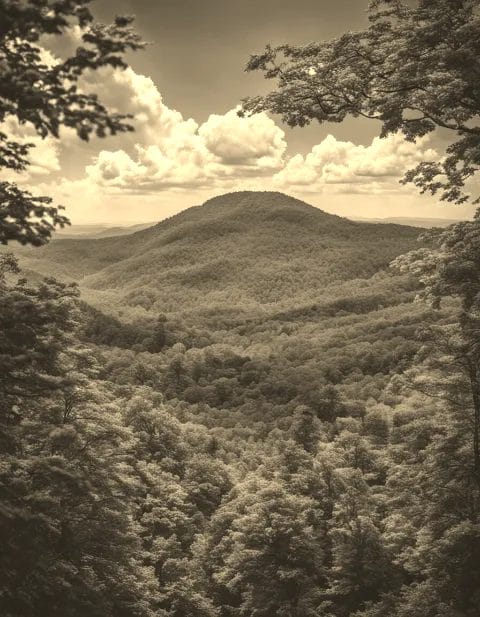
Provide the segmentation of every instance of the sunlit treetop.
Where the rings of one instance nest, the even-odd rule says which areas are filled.
[[[381,122],[381,137],[400,131],[411,142],[439,128],[451,130],[454,137],[441,161],[424,161],[406,174],[402,182],[412,182],[424,193],[439,194],[441,200],[460,203],[473,199],[478,204],[478,196],[472,197],[464,192],[465,183],[479,170],[480,160],[480,0],[420,0],[413,5],[399,0],[373,0],[368,7],[369,27],[361,32],[348,32],[338,38],[297,47],[286,44],[275,48],[267,46],[263,54],[251,56],[246,71],[261,70],[267,79],[277,80],[276,88],[267,95],[249,98],[244,101],[244,113],[267,111],[277,114],[290,126],[304,126],[315,120],[321,122],[341,122],[348,116],[369,118]]]

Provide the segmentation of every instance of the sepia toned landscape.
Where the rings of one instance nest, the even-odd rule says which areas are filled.
[[[0,617],[480,617],[480,216],[477,209],[480,160],[480,0],[317,0],[240,2],[179,0],[6,0],[0,3],[0,546]]]

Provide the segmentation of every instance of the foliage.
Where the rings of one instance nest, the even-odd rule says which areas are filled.
[[[134,129],[126,122],[128,116],[109,112],[94,93],[85,92],[78,83],[87,71],[94,71],[106,66],[121,69],[127,66],[123,56],[126,51],[141,49],[142,43],[131,27],[132,17],[117,17],[113,24],[106,26],[95,22],[88,6],[90,0],[35,1],[3,0],[0,5],[0,122],[15,119],[19,126],[27,125],[43,138],[50,136],[59,138],[61,127],[67,127],[75,131],[79,138],[87,140],[93,135],[102,137]],[[0,185],[0,244],[16,240],[23,244],[41,245],[47,242],[55,228],[67,224],[69,220],[59,212],[59,208],[50,205],[52,201],[49,197],[36,197],[18,187],[16,183],[3,181]],[[28,153],[34,145],[9,134],[3,128],[0,132],[0,168],[20,172],[29,167]],[[43,44],[47,36],[65,36],[76,25],[81,28],[82,43],[71,57],[48,61]]]
[[[312,210],[304,204],[267,194],[268,207],[249,193],[206,205],[206,216],[227,238],[197,226],[201,217],[194,211],[130,237],[100,240],[96,253],[90,241],[57,241],[42,249],[16,251],[31,270],[21,273],[13,255],[2,252],[0,265],[2,316],[2,429],[0,479],[1,611],[13,617],[71,616],[200,617],[384,617],[475,617],[478,612],[480,495],[474,455],[475,404],[469,367],[477,364],[477,294],[475,284],[477,221],[465,223],[423,240],[436,246],[397,257],[412,247],[417,232],[400,227],[358,225]],[[199,295],[211,301],[208,278],[197,272],[196,284],[171,283],[184,305],[170,306],[162,290],[147,291],[137,274],[137,293],[154,301],[135,305],[131,293],[116,292],[130,278],[130,268],[161,255],[158,269],[169,281],[185,274],[185,246],[197,231],[201,241],[191,254],[207,265],[222,241],[248,266],[244,278],[222,274],[231,301],[208,312]],[[261,288],[272,261],[279,261],[286,245],[298,267],[293,278],[284,269],[277,278],[280,307],[263,298],[244,302],[245,283]],[[339,273],[339,281],[308,289],[310,262]],[[345,237],[365,259],[352,268],[348,260],[336,261],[347,245]],[[84,283],[88,273],[114,285],[98,290]],[[41,279],[43,267],[64,275],[65,282]],[[440,301],[436,310],[414,301],[416,295]],[[383,234],[388,239],[371,258],[367,249]],[[317,245],[307,243],[309,227],[316,229]],[[382,270],[390,257],[396,257],[397,270]],[[82,302],[71,279],[82,279]],[[275,240],[253,251],[271,231]],[[252,233],[237,206],[246,207]],[[244,243],[230,230],[242,225]],[[289,238],[278,249],[282,231]]]
[[[369,27],[363,31],[346,33],[335,39],[297,47],[286,44],[275,48],[268,46],[263,54],[251,56],[246,70],[261,70],[267,79],[277,80],[277,88],[266,95],[247,99],[244,103],[244,113],[267,111],[280,115],[291,126],[303,126],[314,120],[321,122],[341,122],[348,116],[369,118],[381,122],[381,137],[401,130],[407,140],[413,141],[439,128],[450,130],[454,138],[441,161],[424,161],[405,175],[404,182],[412,182],[424,193],[440,194],[442,200],[461,203],[470,198],[463,190],[465,184],[479,169],[480,147],[478,75],[479,35],[479,0],[421,0],[413,6],[401,0],[372,0],[369,7]]]
[[[388,266],[392,259],[416,247],[419,230],[404,226],[358,223],[330,215],[299,200],[280,193],[246,191],[230,194],[209,200],[200,208],[191,208],[150,228],[129,236],[77,241],[63,239],[35,251],[25,249],[18,253],[23,266],[45,274],[82,281],[85,300],[92,300],[107,312],[117,304],[125,317],[129,306],[129,315],[137,317],[193,311],[195,324],[199,323],[201,306],[206,324],[225,315],[226,324],[256,316],[259,305],[268,305],[282,317],[295,319],[290,300],[296,295],[299,308],[312,309],[312,317],[336,315],[340,310],[356,313],[395,302],[395,291],[390,289],[371,289],[367,281],[362,287],[362,279],[369,279]],[[353,298],[350,280],[359,279],[357,292]],[[243,307],[238,318],[237,306]]]
[[[95,362],[86,349],[76,343],[74,332],[78,314],[76,289],[64,284],[48,280],[35,287],[17,279],[15,260],[2,254],[0,290],[2,325],[2,350],[0,470],[0,534],[3,549],[0,564],[2,587],[0,603],[2,613],[11,616],[66,615],[151,615],[149,598],[155,589],[155,579],[143,563],[139,551],[141,544],[135,526],[133,509],[136,481],[128,460],[132,440],[107,389],[95,381]]]

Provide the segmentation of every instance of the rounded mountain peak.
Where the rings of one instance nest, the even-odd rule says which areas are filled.
[[[305,211],[314,209],[321,213],[322,211],[298,199],[278,191],[236,191],[209,198],[203,205],[203,207],[210,208],[228,208],[230,209],[243,208],[262,210],[269,210],[280,207],[297,208]]]

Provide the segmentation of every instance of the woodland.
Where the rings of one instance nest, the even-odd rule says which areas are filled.
[[[239,192],[219,196],[152,226],[122,237],[55,239],[55,229],[68,221],[48,197],[35,197],[12,182],[0,181],[0,386],[0,615],[12,617],[479,617],[480,607],[480,218],[429,231],[401,225],[355,222],[332,215],[279,192]],[[251,58],[248,68],[279,82],[270,95],[245,101],[245,114],[262,109],[285,114],[286,122],[303,125],[312,120],[340,122],[347,114],[372,116],[383,121],[383,135],[400,130],[411,141],[441,125],[455,137],[441,164],[423,162],[404,179],[448,202],[466,202],[480,159],[478,64],[480,22],[477,0],[421,0],[415,9],[397,0],[371,2],[371,25],[367,31],[302,49],[285,46]],[[0,1],[0,122],[13,113],[43,134],[58,135],[61,125],[77,131],[80,140],[130,130],[131,119],[110,113],[97,98],[75,88],[82,72],[104,66],[125,67],[124,53],[143,47],[128,18],[118,18],[110,27],[95,23],[86,0]],[[83,50],[53,68],[42,65],[38,44],[41,34],[61,35],[74,19],[85,30]],[[0,167],[20,171],[28,165],[28,148],[0,131]],[[326,90],[301,107],[310,79]]]

